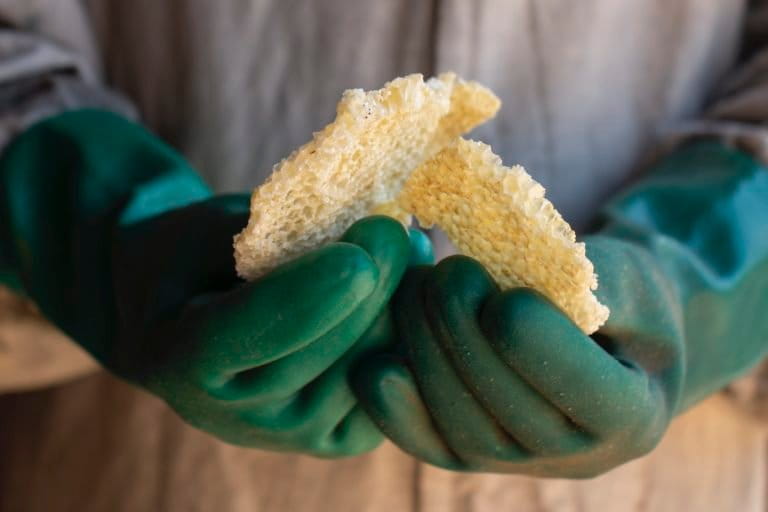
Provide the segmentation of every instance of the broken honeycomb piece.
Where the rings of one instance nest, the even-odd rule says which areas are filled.
[[[287,260],[339,238],[350,225],[382,204],[385,212],[398,195],[403,183],[413,169],[462,134],[495,115],[500,105],[498,98],[489,90],[474,82],[464,82],[450,72],[424,82],[422,75],[415,74],[393,80],[379,90],[365,92],[359,89],[347,90],[338,105],[336,119],[315,135],[313,139],[275,166],[273,173],[264,184],[254,190],[251,200],[251,214],[247,227],[234,238],[236,269],[241,277],[252,280]]]
[[[595,331],[608,319],[609,309],[600,303],[592,292],[597,288],[597,279],[591,262],[586,256],[584,244],[576,242],[575,233],[544,196],[544,189],[521,166],[505,167],[488,145],[459,138],[453,145],[447,147],[416,169],[406,182],[398,200],[402,208],[415,216],[423,227],[439,226],[462,253],[472,257],[481,262],[503,289],[521,286],[531,287],[544,295],[567,314],[587,335]]]

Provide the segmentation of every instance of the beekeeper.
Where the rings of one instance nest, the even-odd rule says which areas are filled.
[[[759,1],[459,1],[148,1],[4,0],[0,2],[0,141],[4,148],[0,171],[0,357],[2,404],[0,509],[17,510],[736,510],[764,510],[767,466],[760,363],[768,348],[768,179],[767,5]],[[498,117],[471,135],[490,144],[505,162],[525,165],[568,221],[579,230],[601,281],[597,294],[612,314],[598,333],[588,338],[544,298],[524,288],[501,292],[478,262],[458,255],[433,264],[425,235],[382,217],[362,219],[340,241],[307,254],[246,285],[234,275],[231,240],[248,219],[248,191],[267,177],[272,165],[330,120],[341,90],[351,87],[376,88],[395,76],[451,70],[491,87],[505,103]]]

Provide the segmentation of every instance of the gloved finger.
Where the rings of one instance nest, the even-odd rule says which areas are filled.
[[[465,256],[453,256],[440,262],[429,277],[425,297],[426,310],[436,337],[462,380],[475,397],[504,429],[527,450],[538,455],[558,455],[583,450],[587,444],[587,437],[564,415],[500,358],[478,325],[480,312],[486,300],[499,291],[491,277],[478,262]]]
[[[406,232],[396,220],[381,216],[363,219],[354,224],[342,238],[341,244],[350,244],[364,251],[373,263],[377,278],[374,289],[365,297],[359,300],[343,320],[339,321],[325,333],[315,332],[316,337],[294,347],[292,351],[273,352],[273,356],[269,360],[251,361],[252,367],[241,369],[214,388],[213,392],[222,399],[255,401],[271,399],[276,396],[289,396],[313,380],[333,364],[366,332],[382,310],[398,283],[408,261],[409,243]],[[289,322],[318,324],[320,320],[298,316],[294,318],[287,317]],[[330,295],[313,295],[314,300],[331,304],[339,299]],[[312,291],[320,277],[305,276],[304,284]],[[285,339],[267,338],[268,342],[285,345]],[[295,295],[302,302],[306,300],[300,293]],[[297,339],[284,334],[287,340]]]
[[[311,420],[310,444],[311,453],[330,457],[341,453],[348,454],[371,450],[383,440],[383,436],[372,420],[361,409],[348,384],[348,365],[340,362],[320,377],[301,393],[299,401],[304,404],[303,414]]]
[[[409,252],[408,236],[400,223],[386,216],[373,216],[360,220],[347,230],[341,241],[354,244],[364,249],[377,266],[379,278],[375,290],[356,310],[334,328],[311,344],[268,365],[252,369],[239,376],[243,389],[242,396],[267,396],[272,388],[275,393],[292,393],[307,384],[333,364],[339,358],[369,329],[379,315],[397,286],[408,262]],[[295,370],[301,368],[300,373]]]
[[[326,437],[314,455],[322,457],[336,457],[340,455],[355,455],[365,453],[374,449],[384,440],[384,436],[359,404],[351,410],[335,428],[331,434]]]
[[[382,439],[382,435],[373,423],[368,419],[360,416],[357,406],[357,400],[351,392],[347,382],[347,366],[340,361],[300,392],[285,400],[278,400],[267,403],[245,404],[242,416],[248,427],[257,431],[283,445],[300,447],[303,452],[330,457],[345,454],[349,455],[374,448]]]
[[[443,468],[459,470],[465,467],[464,463],[454,454],[436,429],[429,412],[423,402],[412,374],[408,368],[392,355],[382,354],[368,358],[355,367],[351,377],[352,385],[361,406],[383,434],[403,450],[418,459]]]
[[[414,267],[407,272],[393,300],[396,330],[407,346],[408,362],[417,383],[420,394],[435,423],[437,429],[450,447],[463,461],[474,467],[486,467],[488,462],[501,460],[514,461],[526,458],[529,454],[520,445],[498,426],[495,420],[472,395],[457,374],[446,354],[441,348],[429,323],[424,306],[424,284],[431,271],[430,267]]]
[[[214,395],[233,403],[241,402],[250,406],[289,398],[308,386],[314,385],[320,376],[341,365],[347,368],[364,352],[379,350],[392,342],[391,321],[386,308],[364,334],[350,347],[345,336],[332,336],[321,343],[313,343],[275,362],[239,373],[224,386],[215,391]]]
[[[276,387],[273,393],[255,393],[256,398],[241,401],[240,405],[244,410],[253,411],[249,416],[255,424],[267,426],[275,417],[273,407],[264,407],[266,403],[281,403],[293,402],[290,410],[280,410],[283,417],[277,419],[280,430],[284,432],[319,431],[329,434],[339,420],[330,419],[332,423],[320,428],[316,420],[328,414],[340,418],[353,408],[357,401],[348,383],[350,368],[367,353],[380,350],[381,336],[391,334],[391,329],[385,329],[388,319],[386,315],[382,315],[362,338],[320,375],[299,387],[286,386],[287,390]],[[292,373],[301,373],[301,366],[295,366]],[[284,378],[290,385],[294,382],[288,374]]]
[[[332,457],[341,454],[351,455],[371,450],[383,440],[383,435],[377,427],[360,406],[350,387],[349,380],[350,369],[363,353],[374,348],[376,341],[373,337],[356,344],[339,360],[318,378],[301,391],[299,400],[306,404],[306,414],[310,417],[318,418],[333,410],[346,411],[339,416],[340,420],[329,422],[315,430],[317,436],[312,453],[319,456]]]
[[[332,457],[344,454],[362,453],[376,446],[383,438],[376,426],[357,408],[357,400],[350,389],[348,379],[350,367],[364,354],[373,350],[379,350],[382,341],[391,335],[388,315],[381,316],[363,337],[325,372],[296,393],[283,399],[277,398],[267,402],[246,401],[241,405],[245,411],[244,418],[252,428],[280,437],[283,443],[293,440],[294,444],[315,455]]]
[[[225,385],[239,372],[263,365],[294,352],[323,337],[360,306],[363,301],[371,295],[378,285],[379,271],[375,263],[363,248],[347,243],[334,243],[293,260],[255,281],[219,297],[203,307],[190,309],[181,317],[180,324],[186,326],[190,343],[189,352],[196,362],[206,361],[215,371],[206,372],[213,376],[208,384],[213,390]]]
[[[554,405],[574,422],[589,433],[602,434],[614,431],[641,410],[651,407],[648,378],[644,373],[623,365],[582,332],[570,319],[538,293],[526,288],[518,288],[497,295],[486,304],[481,314],[481,325],[489,340],[504,361]]]
[[[434,253],[432,244],[428,235],[416,228],[409,228],[410,248],[409,266],[432,264],[434,261]]]
[[[383,306],[387,303],[397,287],[408,264],[412,248],[412,243],[408,234],[401,224],[390,217],[382,216],[373,216],[359,220],[348,229],[340,241],[354,244],[364,249],[375,263],[379,271],[379,280],[377,288],[361,309],[360,313],[354,317],[366,329],[379,314]]]

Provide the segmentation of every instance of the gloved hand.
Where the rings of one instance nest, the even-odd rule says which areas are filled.
[[[358,404],[347,382],[350,367],[365,352],[380,350],[392,341],[390,322],[385,307],[409,260],[409,236],[398,222],[386,217],[369,217],[354,224],[340,240],[283,265],[256,281],[241,286],[233,272],[232,237],[247,221],[248,197],[218,197],[121,229],[114,255],[115,294],[121,319],[118,336],[107,359],[112,370],[162,397],[188,422],[232,443],[275,450],[297,451],[322,456],[352,455],[373,449],[383,437]]]
[[[423,263],[431,251],[426,236],[416,232],[410,237],[398,222],[385,217],[366,218],[351,227],[340,241],[303,256],[248,284],[240,282],[234,272],[232,236],[247,223],[248,196],[211,197],[210,191],[180,156],[137,125],[101,111],[78,111],[48,119],[22,134],[7,151],[0,165],[1,244],[25,289],[45,314],[114,373],[162,397],[188,422],[234,444],[328,456],[356,454],[373,448],[382,436],[357,404],[346,380],[349,368],[360,354],[389,343],[391,331],[386,304],[410,259]]]
[[[699,142],[679,149],[661,162],[644,182],[628,191],[608,208],[604,228],[586,239],[587,252],[599,276],[598,298],[612,309],[608,323],[593,337],[585,336],[567,317],[541,295],[523,288],[501,292],[479,263],[462,256],[448,258],[434,267],[417,267],[407,272],[393,301],[396,330],[402,341],[400,353],[369,358],[353,372],[353,386],[362,404],[383,432],[404,450],[429,463],[454,470],[523,473],[540,477],[592,477],[648,452],[658,443],[673,416],[724,385],[762,359],[768,348],[768,171],[746,155],[713,142]]]

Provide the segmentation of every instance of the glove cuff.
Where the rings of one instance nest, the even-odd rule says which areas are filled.
[[[98,357],[99,347],[113,332],[115,310],[111,282],[111,246],[114,229],[118,223],[129,223],[195,202],[211,195],[210,190],[179,154],[142,127],[113,113],[99,110],[75,110],[53,116],[35,124],[11,142],[0,161],[0,250],[7,268],[20,277],[24,290],[38,305],[44,314],[73,338]]]
[[[768,285],[768,240],[765,229],[768,219],[768,171],[747,154],[714,141],[697,141],[682,146],[655,165],[644,180],[626,191],[608,206],[605,217],[607,221],[597,237],[629,242],[630,253],[642,255],[646,261],[637,267],[642,271],[626,293],[627,308],[635,310],[635,332],[649,332],[659,326],[657,318],[668,309],[671,318],[681,321],[681,330],[669,329],[668,338],[679,340],[685,368],[682,392],[676,412],[680,411],[720,388],[758,362],[766,353],[764,333],[768,325],[765,314],[765,290]],[[666,304],[662,310],[643,318],[640,312],[653,311],[635,298],[642,286],[653,282],[654,275],[664,286],[658,288],[659,303]],[[593,261],[603,284],[599,261]],[[624,270],[616,279],[624,279],[631,273]]]

